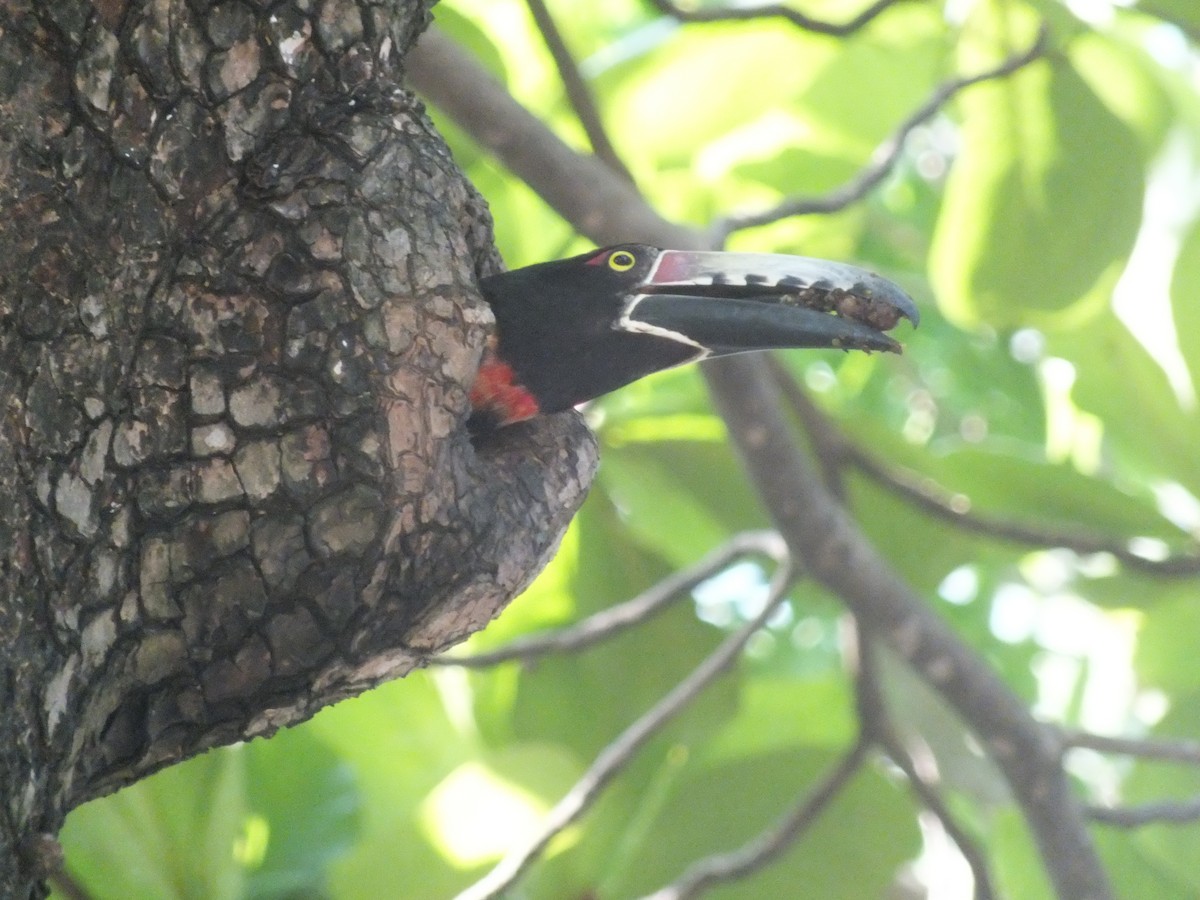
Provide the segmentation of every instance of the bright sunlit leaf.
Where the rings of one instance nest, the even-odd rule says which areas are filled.
[[[454,771],[431,793],[422,807],[421,818],[435,843],[454,864],[466,868],[497,858],[535,833],[548,807],[529,792],[507,781],[480,764],[467,763]]]
[[[939,304],[947,316],[960,325],[978,327],[985,322],[996,328],[1065,325],[1105,300],[1092,295],[1098,284],[1110,290],[1133,245],[1140,219],[1146,162],[1142,146],[1127,125],[1110,110],[1068,59],[1036,61],[1013,77],[976,86],[961,95],[962,147],[947,184],[945,202],[933,238],[930,269]]]

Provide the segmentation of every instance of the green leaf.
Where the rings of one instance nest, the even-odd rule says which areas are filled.
[[[1171,298],[1173,314],[1178,342],[1192,380],[1193,389],[1200,397],[1200,219],[1192,225],[1181,245],[1171,284]]]
[[[861,39],[844,42],[820,69],[811,85],[807,87],[799,103],[805,117],[820,124],[823,130],[843,136],[849,146],[857,146],[862,162],[922,103],[944,74],[952,47],[939,14],[932,7],[896,6],[887,17],[887,27],[870,30]]]
[[[1150,56],[1144,40],[1124,40],[1118,36],[1088,31],[1075,37],[1070,43],[1070,58],[1080,74],[1109,109],[1130,127],[1141,143],[1145,159],[1151,159],[1161,145],[1174,120],[1174,111],[1167,93],[1160,81],[1160,68]]]
[[[713,759],[736,759],[799,747],[834,749],[852,743],[856,734],[856,723],[853,716],[853,697],[845,676],[827,674],[818,678],[805,678],[760,676],[747,679],[738,696],[738,712],[712,743],[708,751]]]
[[[1125,898],[1153,898],[1157,900],[1194,900],[1197,893],[1196,878],[1189,878],[1187,873],[1182,874],[1151,850],[1143,846],[1141,840],[1123,829],[1095,829],[1093,832],[1107,872],[1111,875],[1115,896]]]
[[[329,863],[327,875],[329,894],[339,900],[374,900],[385,897],[403,897],[407,900],[441,900],[463,888],[463,872],[447,860],[418,821],[417,810],[439,783],[479,749],[467,722],[451,723],[446,708],[470,709],[466,680],[449,673],[414,673],[325,710],[300,728],[312,730],[322,743],[334,750],[343,764],[351,768],[362,804],[358,839],[351,851]]]
[[[932,594],[951,571],[967,563],[995,563],[998,558],[1008,564],[1014,557],[1013,552],[966,533],[942,519],[933,518],[871,480],[855,477],[849,481],[850,503],[859,525],[873,544],[881,550],[906,581],[921,593]],[[980,620],[979,627],[984,628],[984,622]]]
[[[741,528],[763,527],[763,513],[725,441],[670,441],[668,431],[666,441],[643,440],[607,449],[598,482],[619,512],[632,538],[667,561],[677,565],[691,564],[700,556],[722,544]],[[627,438],[635,430],[629,422],[623,429]],[[649,427],[637,430],[643,438],[650,436]],[[661,423],[669,427],[672,421],[668,418]]]
[[[459,11],[451,3],[439,3],[433,10],[436,27],[473,56],[500,84],[508,84],[508,73],[503,53],[491,36],[477,21]]]
[[[948,323],[936,307],[923,309],[920,329],[904,337],[904,364],[889,361],[893,378],[880,378],[869,387],[880,405],[861,411],[883,421],[871,436],[871,445],[887,456],[891,445],[904,445],[924,459],[924,448],[917,448],[904,439],[903,426],[913,411],[909,404],[895,401],[916,390],[929,395],[930,411],[936,418],[928,442],[935,447],[949,439],[959,444],[965,431],[1040,448],[1045,443],[1046,413],[1035,367],[1013,358],[1008,341],[992,333],[968,334]]]
[[[1065,358],[1073,364],[1076,376],[1071,399],[1081,408],[1101,418],[1106,446],[1123,473],[1142,479],[1176,481],[1200,497],[1200,422],[1197,411],[1183,407],[1158,363],[1115,316],[1107,312],[1071,332],[1055,332],[1047,335],[1047,354]]]
[[[611,453],[605,460],[600,479],[612,502],[621,510],[631,532],[649,549],[656,551],[665,559],[677,565],[691,564],[705,548],[714,548],[730,537],[729,525],[718,518],[704,498],[688,488],[660,455],[625,453]]]
[[[1179,25],[1184,28],[1200,29],[1200,10],[1192,0],[1142,0],[1138,4],[1138,8],[1149,14]]]
[[[1110,111],[1072,65],[1038,61],[1011,78],[975,86],[962,96],[962,152],[948,180],[944,205],[932,242],[931,275],[941,308],[952,321],[973,328],[984,322],[1001,329],[1033,324],[1045,326],[1068,324],[1062,313],[1086,311],[1080,305],[1097,287],[1105,297],[1131,249],[1138,230],[1144,183],[1143,149],[1129,127]]]
[[[683,29],[656,54],[652,65],[643,65],[614,87],[610,105],[616,144],[658,164],[691,165],[696,154],[736,129],[755,128],[764,115],[777,123],[788,121],[806,130],[810,149],[863,160],[922,98],[942,62],[945,44],[938,34],[937,16],[929,9],[897,9],[888,29],[869,33],[863,40],[841,43],[766,22],[742,23],[736,26]],[[720,152],[737,158],[756,155],[754,142],[741,142]],[[789,190],[804,190],[803,172],[795,172]]]
[[[136,897],[142,900],[232,900],[243,895],[243,869],[234,856],[245,822],[244,757],[238,748],[213,751],[162,771],[111,796],[88,803],[70,813],[60,837],[72,872],[92,896],[104,900]]]
[[[451,772],[425,799],[420,808],[422,827],[449,860],[464,869],[493,863],[515,844],[531,839],[540,829],[545,814],[576,782],[582,771],[580,761],[557,745],[514,743],[465,763]]]
[[[632,155],[660,164],[676,163],[690,165],[696,150],[725,135],[731,127],[772,108],[788,108],[814,81],[824,63],[836,56],[836,46],[821,44],[793,30],[782,30],[762,23],[737,29],[719,28],[682,31],[657,53],[653,65],[640,68],[615,88],[609,105],[613,112],[613,137],[618,145],[629,148]],[[696,103],[679,102],[687,97],[697,98]]]
[[[721,637],[717,630],[696,620],[692,599],[685,594],[673,606],[638,627],[584,653],[565,655],[555,654],[540,660],[536,669],[522,672],[512,711],[512,734],[521,741],[563,743],[583,758],[589,758],[656,701],[709,653]],[[631,598],[670,572],[656,556],[643,550],[631,537],[601,492],[593,492],[577,517],[580,529],[577,559],[568,588],[583,615]],[[731,713],[733,684],[726,678],[711,688],[667,733],[672,736],[709,733]],[[594,704],[581,699],[602,696],[620,698],[618,703]]]
[[[436,5],[434,12],[435,21],[438,28],[474,57],[493,78],[503,85],[508,83],[508,75],[502,53],[483,28],[473,20],[446,3]],[[476,142],[436,106],[431,105],[426,108],[437,129],[450,147],[456,162],[465,170],[487,158]]]
[[[1158,602],[1146,611],[1139,634],[1135,659],[1135,665],[1141,679],[1149,686],[1157,687],[1173,695],[1178,695],[1200,691],[1200,668],[1195,667],[1200,633],[1200,606],[1193,586],[1174,590],[1172,598]]]
[[[1010,807],[997,816],[989,849],[994,865],[994,872],[999,896],[1032,900],[1054,900],[1055,894],[1047,878],[1044,864],[1026,824],[1017,809]]]
[[[361,804],[352,769],[311,729],[293,728],[281,732],[269,740],[253,742],[247,749],[248,802],[253,819],[265,825],[267,840],[265,855],[248,880],[248,895],[255,898],[286,897],[298,891],[316,892],[324,887],[327,864],[346,853],[358,838]]]
[[[679,775],[631,863],[604,885],[606,896],[641,896],[678,877],[697,857],[734,849],[777,821],[838,763],[836,753],[794,749],[713,760],[703,755]],[[797,885],[804,885],[800,895],[828,900],[854,900],[885,895],[898,867],[917,853],[920,843],[912,802],[895,785],[869,767],[854,777],[817,821],[775,861],[748,877],[712,891],[711,897],[797,897]]]
[[[1190,888],[1190,897],[1200,895],[1200,873],[1195,864],[1200,855],[1200,829],[1168,823],[1139,827],[1133,841],[1165,874]],[[1200,795],[1200,771],[1191,766],[1172,765],[1150,760],[1139,760],[1125,783],[1123,801],[1132,804],[1171,802]],[[1153,730],[1153,737],[1193,740],[1200,731],[1200,693],[1193,693],[1183,699],[1176,700],[1165,717]]]

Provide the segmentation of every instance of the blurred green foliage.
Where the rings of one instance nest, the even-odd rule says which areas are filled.
[[[863,449],[970,500],[972,511],[1051,528],[1082,529],[1159,554],[1181,546],[1200,524],[1200,230],[1196,161],[1200,159],[1199,16],[1194,0],[1159,0],[1133,8],[1053,0],[951,3],[901,3],[847,40],[807,34],[778,20],[679,27],[639,0],[552,4],[603,111],[613,140],[651,202],[669,216],[693,223],[839,187],[943,80],[981,70],[1027,45],[1041,19],[1052,23],[1052,54],[1014,77],[973,88],[912,136],[896,171],[864,201],[837,215],[787,220],[733,236],[733,246],[861,261],[906,285],[923,305],[923,324],[899,358],[797,352],[783,362]],[[761,600],[763,571],[749,563],[635,631],[585,653],[481,672],[424,671],[338,706],[271,740],[213,752],[73,812],[62,835],[71,869],[95,898],[446,898],[478,877],[564,793],[602,747],[698,663]],[[529,898],[638,896],[676,877],[698,856],[736,847],[767,825],[828,770],[856,734],[852,693],[838,639],[839,605],[804,583],[738,666],[640,754],[590,814],[558,840],[519,890]],[[1026,546],[961,531],[863,477],[849,481],[850,508],[877,546],[1039,713],[1073,726],[1127,734],[1200,735],[1200,602],[1194,584],[1126,572],[1111,558]],[[666,372],[595,403],[588,412],[602,444],[603,463],[592,494],[546,573],[470,649],[495,648],[517,635],[562,625],[631,596],[743,530],[766,525],[694,369]],[[885,765],[870,765],[793,849],[751,879],[717,891],[717,897],[878,898],[904,865],[940,860],[937,837],[917,827],[918,805]],[[987,852],[1005,897],[1048,897],[1036,852],[994,772],[930,692],[898,668],[888,679],[898,720],[934,750],[951,805]],[[587,147],[542,44],[520,0],[447,0],[437,20],[573,146]],[[569,227],[434,111],[460,162],[491,204],[501,251],[513,267],[584,249]],[[1131,833],[1098,831],[1101,849],[1122,897],[1200,896],[1200,827],[1157,826]],[[1197,795],[1200,775],[1179,767],[1087,757],[1073,768],[1084,794],[1108,800],[1146,801]],[[860,0],[813,0],[804,11],[834,20],[851,17]]]

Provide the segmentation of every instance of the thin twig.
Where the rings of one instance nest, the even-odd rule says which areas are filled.
[[[1062,730],[1061,737],[1064,749],[1084,748],[1104,753],[1122,754],[1139,758],[1194,765],[1200,765],[1200,742],[1194,740],[1111,737],[1075,730]],[[1151,824],[1192,824],[1200,819],[1200,797],[1184,801],[1164,801],[1133,806],[1110,807],[1095,805],[1089,806],[1084,810],[1089,819],[1110,826],[1130,829]]]
[[[791,216],[834,213],[860,200],[890,173],[900,156],[906,139],[916,129],[931,119],[962,91],[977,84],[1009,76],[1043,56],[1048,46],[1048,31],[1043,27],[1032,45],[1024,52],[1011,56],[995,67],[977,74],[953,79],[939,85],[927,101],[906,119],[873,153],[871,162],[852,179],[841,187],[821,197],[790,197],[771,209],[756,213],[734,214],[716,220],[711,227],[714,235],[721,244],[734,231],[768,224]]]
[[[1180,739],[1136,738],[1105,736],[1077,730],[1063,730],[1060,735],[1064,748],[1085,748],[1099,752],[1126,755],[1144,759],[1150,759],[1196,765],[1200,765],[1200,741]]]
[[[1134,806],[1116,807],[1089,806],[1085,810],[1086,817],[1100,824],[1129,829],[1142,827],[1153,824],[1167,824],[1188,825],[1193,824],[1200,819],[1200,796],[1186,801],[1165,801]]]
[[[862,736],[816,787],[775,824],[738,849],[727,853],[715,854],[698,860],[676,881],[648,896],[644,900],[684,900],[698,896],[704,890],[714,885],[742,878],[759,870],[785,850],[810,827],[864,764],[872,742]]]
[[[993,900],[997,895],[991,881],[987,855],[976,839],[962,827],[942,797],[936,785],[920,771],[909,750],[894,733],[888,735],[883,744],[887,756],[904,772],[910,788],[929,812],[935,816],[970,868],[974,883],[974,900]]]
[[[574,652],[598,643],[646,620],[678,598],[740,559],[749,556],[765,556],[782,565],[787,558],[787,550],[777,533],[768,531],[741,532],[691,567],[677,571],[632,599],[599,612],[571,626],[550,633],[517,639],[494,651],[464,656],[443,655],[429,659],[431,665],[482,668],[513,660],[527,661],[547,654]]]
[[[548,814],[542,829],[534,838],[512,851],[487,875],[458,896],[457,900],[487,900],[501,896],[512,887],[536,857],[542,853],[551,840],[574,822],[591,806],[605,786],[627,765],[637,751],[735,661],[750,638],[770,620],[792,583],[792,567],[786,562],[777,568],[772,578],[768,598],[761,612],[741,629],[727,638],[684,679],[597,755],[589,769]]]
[[[664,14],[686,23],[706,23],[735,20],[752,20],[770,18],[781,18],[806,31],[834,36],[845,36],[862,28],[888,8],[909,0],[877,0],[853,18],[844,23],[833,23],[816,19],[782,4],[773,3],[751,6],[737,6],[717,8],[684,9],[671,0],[651,0],[652,4]]]
[[[543,0],[525,0],[555,64],[568,98],[596,156],[602,160],[615,172],[632,183],[633,177],[609,139],[598,108],[584,79],[553,17]]]
[[[1080,554],[1108,553],[1130,569],[1159,577],[1193,577],[1200,573],[1200,548],[1159,559],[1150,559],[1134,552],[1122,540],[1085,531],[1016,522],[974,511],[961,495],[937,485],[932,479],[883,462],[844,435],[816,405],[784,368],[775,361],[772,366],[773,377],[789,404],[818,447],[823,467],[836,464],[826,460],[840,454],[842,462],[849,462],[877,483],[936,517],[951,521],[958,530],[1029,545],[1062,547]]]
[[[851,613],[843,618],[855,665],[855,694],[858,717],[863,734],[879,745],[906,777],[910,788],[929,812],[937,818],[946,834],[959,850],[972,872],[975,888],[974,900],[992,900],[996,895],[991,880],[986,854],[972,835],[961,826],[943,799],[935,784],[936,772],[925,773],[899,735],[889,715],[883,689],[875,638],[863,631],[857,618]]]
[[[64,866],[50,876],[49,881],[56,893],[69,900],[93,900],[92,895],[77,881]]]
[[[544,123],[522,106],[465,50],[434,27],[423,35],[406,57],[407,75],[413,87],[448,114],[453,120],[519,178],[531,186],[547,204],[597,244],[637,241],[681,249],[705,247],[701,237],[692,231],[672,224],[648,206],[633,184],[618,176],[597,157],[578,153],[565,145]]]
[[[698,896],[709,888],[750,876],[768,865],[803,835],[863,764],[874,741],[874,729],[863,726],[854,744],[832,771],[773,824],[736,850],[711,854],[694,862],[677,880],[665,886],[643,900],[681,900]]]
[[[17,855],[28,868],[43,877],[53,886],[57,893],[70,900],[91,900],[91,896],[86,887],[75,878],[67,866],[62,846],[56,836],[50,833],[43,832],[32,835],[23,843]]]
[[[1038,546],[1053,546],[1066,548],[1080,554],[1107,553],[1129,568],[1151,575],[1165,577],[1193,577],[1200,573],[1200,556],[1194,552],[1175,554],[1162,559],[1150,559],[1134,552],[1120,540],[1083,531],[1046,527],[1030,523],[1020,523],[972,511],[961,495],[955,494],[937,485],[930,479],[884,464],[858,447],[850,446],[848,452],[859,469],[878,483],[911,501],[922,510],[952,522],[957,529],[1009,541]]]

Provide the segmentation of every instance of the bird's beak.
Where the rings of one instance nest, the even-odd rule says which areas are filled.
[[[663,250],[646,279],[631,293],[619,326],[630,331],[656,334],[693,344],[713,356],[765,349],[830,347],[898,352],[901,346],[884,332],[894,327],[903,316],[915,326],[920,316],[912,299],[896,285],[863,269],[841,263],[785,255],[679,251]]]

